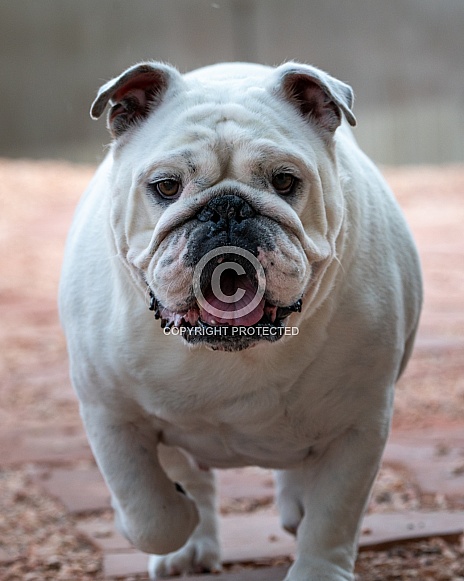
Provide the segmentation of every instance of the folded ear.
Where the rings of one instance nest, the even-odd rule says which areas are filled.
[[[276,69],[277,79],[277,92],[293,103],[304,117],[311,120],[325,130],[331,133],[341,124],[342,112],[351,126],[356,125],[356,120],[351,110],[354,98],[351,87],[326,73],[312,66],[289,62]]]
[[[107,125],[113,137],[117,137],[142,120],[160,103],[166,91],[175,78],[180,79],[181,77],[177,70],[170,66],[154,62],[149,62],[136,65],[128,69],[118,77],[108,82],[101,87],[96,98],[91,107],[90,114],[93,119],[99,119],[108,104],[111,106],[108,117]]]

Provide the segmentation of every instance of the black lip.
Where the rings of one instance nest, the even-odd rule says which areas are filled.
[[[286,327],[280,321],[276,324],[271,323],[264,318],[255,325],[244,327],[245,333],[234,334],[238,330],[242,327],[238,327],[223,325],[210,325],[200,320],[196,326],[189,325],[189,329],[182,336],[189,344],[196,345],[202,344],[214,350],[233,351],[239,351],[252,346],[259,342],[264,341],[273,343],[281,339],[284,335]]]
[[[149,286],[150,299],[149,310],[154,312],[155,319],[157,319],[160,317],[159,308],[159,304],[155,296],[150,287]]]
[[[302,301],[300,299],[293,304],[287,307],[278,307],[275,322],[271,321],[265,313],[258,322],[253,325],[244,326],[236,325],[211,325],[203,321],[199,318],[196,326],[184,321],[181,323],[180,327],[185,327],[189,329],[198,326],[204,329],[222,329],[220,335],[224,337],[229,337],[234,335],[232,329],[239,327],[259,329],[259,328],[282,329],[275,334],[281,336],[285,327],[282,322],[293,312],[301,312]],[[155,306],[150,305],[149,309],[155,311],[155,319],[161,319],[161,327],[169,330],[175,325],[160,317],[159,306],[155,298]]]
[[[289,306],[285,307],[278,307],[277,312],[277,318],[283,319],[289,316],[291,313],[296,312],[301,312],[302,304],[302,300],[298,299],[296,302]]]
[[[245,326],[235,325],[211,325],[203,321],[199,318],[196,325],[183,321],[179,327],[193,328],[198,327],[202,329],[221,329],[222,336],[227,337],[233,335],[232,329],[240,327],[249,329],[254,328],[267,328],[284,329],[285,327],[282,322],[287,317],[276,318],[275,322],[271,322],[265,314],[260,321],[252,325]],[[161,327],[169,330],[174,326],[173,323],[168,323],[167,319],[161,319]],[[160,315],[155,313],[155,318],[160,318]]]

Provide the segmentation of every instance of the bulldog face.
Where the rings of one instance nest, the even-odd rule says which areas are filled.
[[[165,329],[175,330],[186,342],[224,350],[240,350],[262,342],[273,342],[282,338],[292,314],[306,310],[315,297],[325,270],[337,254],[336,242],[343,218],[343,201],[335,161],[334,133],[344,112],[349,122],[355,124],[350,108],[352,97],[350,88],[314,68],[290,63],[277,69],[248,65],[227,65],[211,67],[183,76],[170,67],[153,62],[133,67],[103,87],[92,107],[92,115],[97,118],[110,102],[109,127],[113,136],[112,205],[112,229],[118,251],[135,279],[150,296],[150,306]]]

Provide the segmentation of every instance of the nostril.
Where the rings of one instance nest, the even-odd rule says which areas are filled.
[[[220,217],[218,213],[212,209],[210,207],[206,206],[197,214],[197,219],[200,221],[204,222],[208,222],[210,221],[216,223],[220,220]]]
[[[239,214],[240,218],[244,219],[253,217],[255,213],[253,209],[247,202],[243,201],[243,203],[241,207],[240,208]]]

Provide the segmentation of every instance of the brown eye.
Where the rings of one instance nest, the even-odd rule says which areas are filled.
[[[272,184],[274,188],[278,193],[283,194],[287,194],[292,192],[294,188],[296,181],[295,177],[289,173],[282,172],[274,175],[272,179]]]
[[[179,192],[180,188],[180,184],[177,180],[171,179],[167,179],[154,183],[152,186],[156,192],[160,195],[165,198],[171,198],[176,196]]]

